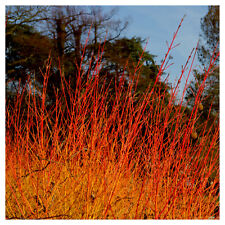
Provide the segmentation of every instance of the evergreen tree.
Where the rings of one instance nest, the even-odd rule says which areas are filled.
[[[194,106],[194,100],[198,91],[200,86],[204,79],[205,70],[210,66],[210,60],[214,52],[215,56],[219,51],[219,6],[208,6],[208,12],[205,17],[201,19],[201,28],[202,32],[200,38],[201,36],[201,41],[198,50],[198,57],[203,67],[203,71],[194,70],[195,80],[196,81],[192,81],[190,86],[187,92],[186,98],[189,102],[189,106]],[[203,108],[202,113],[202,119],[206,119],[208,115],[209,110],[212,104],[211,116],[212,118],[219,114],[219,56],[216,61],[212,70],[213,72],[209,74],[207,79],[205,83],[205,88],[201,96]]]

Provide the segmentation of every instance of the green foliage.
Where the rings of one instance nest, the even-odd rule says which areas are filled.
[[[204,68],[203,71],[195,70],[194,73],[195,77],[195,81],[192,81],[187,91],[186,99],[188,102],[189,106],[193,107],[196,95],[198,91],[204,80],[205,74],[208,69],[210,65],[210,61],[213,55],[217,55],[219,51],[219,6],[209,6],[208,11],[205,17],[201,19],[201,27],[202,31],[201,38],[202,38],[198,49],[198,56],[199,60]],[[204,90],[201,97],[202,101],[203,109],[202,115],[201,117],[203,121],[207,118],[210,111],[211,110],[210,116],[212,120],[216,117],[218,117],[219,111],[219,56],[215,62],[213,67],[205,82],[204,86]]]
[[[158,72],[158,65],[156,65],[154,58],[155,56],[151,54],[142,47],[144,40],[138,37],[131,38],[124,38],[118,39],[113,42],[107,42],[104,49],[103,60],[105,66],[103,67],[102,73],[108,74],[108,77],[115,77],[118,83],[122,73],[125,78],[126,83],[132,81],[137,82],[137,95],[139,95],[145,91],[149,86],[153,88]],[[169,89],[168,85],[162,82],[158,82],[158,91],[160,88],[162,93],[165,89]]]
[[[204,43],[200,44],[198,54],[200,62],[204,65],[208,65],[213,52],[217,45],[217,49],[216,52],[220,51],[219,50],[219,31],[220,33],[219,26],[219,6],[209,6],[207,15],[203,18],[201,20],[201,25],[202,33],[201,35],[202,39],[206,41],[206,43]],[[218,59],[215,64],[215,65],[219,63],[219,57]]]
[[[19,25],[15,26],[14,24],[7,24],[6,31],[7,29],[6,40],[6,69],[7,79],[13,78],[16,79],[20,78],[24,80],[26,79],[26,74],[32,74],[36,73],[37,77],[39,73],[39,68],[43,68],[43,62],[48,58],[52,45],[51,41],[47,37],[42,35],[38,32],[34,30],[34,28],[28,25]],[[12,28],[13,28],[13,32],[8,32]]]
[[[83,66],[87,69],[93,51],[96,58],[98,51],[98,47],[102,44],[101,39],[104,41],[104,37],[108,28],[112,28],[109,32],[107,41],[112,41],[118,38],[122,30],[126,28],[127,24],[113,18],[115,14],[115,10],[108,13],[104,14],[101,7],[62,7],[54,6],[50,7],[26,6],[14,6],[6,8],[6,81],[8,85],[6,90],[11,91],[17,87],[20,79],[24,85],[27,80],[28,75],[35,79],[37,84],[41,86],[43,78],[39,70],[45,68],[45,62],[48,58],[51,49],[51,75],[49,78],[49,86],[47,96],[54,102],[55,91],[61,88],[60,83],[61,79],[60,74],[65,77],[66,81],[71,83],[71,87],[75,90],[78,73],[83,73],[79,68]],[[90,70],[95,68],[97,62],[93,60]],[[94,24],[88,39],[88,32],[93,22]],[[83,52],[83,48],[86,42],[87,38],[88,42],[86,46],[85,52]],[[81,77],[86,80],[88,72]]]
[[[48,57],[51,49],[51,75],[49,78],[49,86],[47,95],[50,102],[54,102],[55,91],[61,89],[60,83],[61,81],[60,73],[69,82],[72,89],[76,89],[77,77],[82,73],[82,82],[86,82],[87,78],[92,75],[88,72],[94,70],[99,63],[99,50],[103,49],[101,58],[102,66],[100,73],[103,81],[107,85],[111,84],[110,89],[113,95],[115,92],[115,85],[119,83],[122,74],[124,78],[124,85],[127,87],[129,82],[138,80],[137,91],[137,95],[142,93],[150,86],[152,88],[158,73],[158,68],[154,60],[154,56],[143,49],[144,40],[138,37],[128,38],[119,38],[120,34],[127,26],[127,22],[123,23],[119,19],[114,20],[115,11],[111,12],[107,15],[103,13],[100,7],[87,8],[77,7],[52,7],[51,11],[44,7],[43,10],[46,13],[41,13],[38,7],[13,7],[8,9],[7,15],[6,38],[7,43],[6,48],[6,75],[7,82],[13,80],[17,82],[21,79],[23,84],[27,81],[27,74],[36,79],[36,86],[44,82],[40,70],[44,68],[44,63]],[[159,81],[156,85],[162,91],[169,89],[167,85]],[[110,31],[105,38],[106,33],[103,33],[110,27]],[[40,27],[42,21],[46,22],[46,26]],[[88,30],[93,22],[89,37]],[[85,51],[83,53],[83,47],[86,43]],[[9,91],[12,86],[7,87]],[[86,42],[87,36],[89,41]]]

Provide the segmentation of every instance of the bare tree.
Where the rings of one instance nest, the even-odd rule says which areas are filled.
[[[127,21],[123,22],[120,20],[115,20],[114,18],[116,14],[116,7],[109,12],[104,12],[102,7],[98,7],[64,6],[55,6],[51,8],[51,18],[47,20],[48,25],[48,29],[52,36],[55,41],[56,52],[60,62],[62,76],[65,72],[65,56],[68,52],[70,56],[74,57],[74,60],[77,67],[80,68],[81,64],[81,57],[83,53],[83,47],[88,37],[89,30],[91,29],[87,46],[86,47],[85,58],[90,60],[91,54],[97,55],[99,45],[103,44],[104,41],[108,42],[113,40],[119,37],[122,31],[127,27],[128,23]],[[92,67],[95,65],[92,63]]]

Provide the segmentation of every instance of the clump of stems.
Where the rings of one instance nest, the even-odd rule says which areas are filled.
[[[61,76],[61,91],[55,89],[55,103],[50,108],[47,103],[47,92],[51,63],[50,57],[44,74],[42,93],[37,93],[29,78],[25,86],[21,86],[13,102],[6,105],[6,219],[200,219],[219,218],[219,123],[207,120],[199,126],[198,119],[202,109],[201,102],[201,96],[206,78],[211,71],[218,55],[214,55],[208,69],[205,73],[205,78],[197,93],[194,106],[189,114],[185,112],[186,106],[183,100],[197,49],[194,49],[181,73],[180,78],[175,86],[171,88],[168,102],[165,101],[169,93],[157,91],[156,84],[167,67],[166,61],[170,52],[174,47],[174,43],[180,24],[172,40],[158,74],[154,85],[149,87],[142,95],[137,98],[135,88],[139,65],[134,76],[133,82],[129,82],[128,88],[124,85],[125,79],[122,73],[119,84],[115,82],[115,95],[112,96],[109,87],[99,75],[101,64],[101,56],[92,74],[84,83],[80,82],[82,77],[82,72],[78,73],[76,90],[72,90],[65,77]],[[190,63],[190,67],[182,96],[178,102],[179,83]]]

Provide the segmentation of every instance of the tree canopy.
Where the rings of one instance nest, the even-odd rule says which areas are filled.
[[[154,55],[144,50],[143,46],[144,42],[140,37],[124,38],[120,38],[121,34],[128,24],[128,22],[115,18],[116,12],[115,8],[106,13],[101,7],[61,6],[43,6],[17,7],[7,7],[6,38],[6,83],[13,83],[15,87],[19,80],[25,85],[28,75],[35,80],[37,86],[43,82],[43,77],[40,72],[44,67],[46,61],[50,55],[52,60],[51,67],[51,75],[49,78],[48,96],[50,101],[54,101],[55,90],[60,88],[60,74],[68,81],[70,81],[71,87],[75,89],[76,85],[76,81],[78,73],[83,73],[82,79],[85,81],[97,64],[101,52],[102,56],[101,60],[102,64],[100,75],[107,78],[107,85],[111,82],[112,92],[115,86],[113,82],[118,82],[119,77],[122,73],[125,77],[125,84],[133,79],[133,76],[139,76],[139,83],[137,88],[139,92],[143,92],[155,79],[158,72],[157,66],[154,60]],[[7,96],[10,96],[13,87],[12,84],[7,86]],[[136,72],[137,66],[141,68]]]

